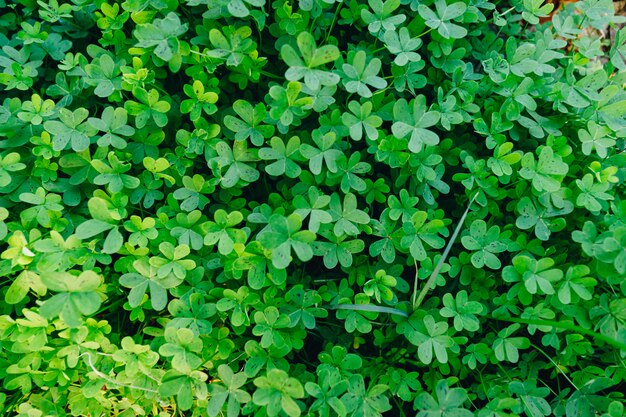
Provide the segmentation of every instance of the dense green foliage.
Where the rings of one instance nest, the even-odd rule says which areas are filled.
[[[623,417],[626,388],[626,34],[610,0],[585,0],[569,4],[551,18],[552,5],[533,0],[0,0],[0,414],[8,416],[262,416],[572,417]],[[608,25],[612,40],[600,35]]]

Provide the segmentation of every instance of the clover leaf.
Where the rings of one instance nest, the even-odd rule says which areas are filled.
[[[138,41],[137,46],[141,48],[150,48],[154,47],[153,51],[156,56],[164,61],[169,61],[173,59],[175,55],[180,54],[180,44],[178,38],[188,30],[188,24],[181,22],[178,14],[171,12],[162,19],[156,19],[151,23],[146,23],[138,25],[134,35]]]
[[[127,124],[128,114],[124,108],[105,107],[100,118],[89,118],[88,123],[105,134],[98,139],[98,146],[112,146],[118,149],[124,149],[127,145],[127,141],[124,137],[132,136],[135,132],[135,129]]]
[[[527,21],[532,24],[537,24],[540,22],[540,18],[544,18],[548,16],[553,9],[555,5],[549,3],[545,4],[543,0],[524,0],[523,4],[524,10],[522,13],[522,17]]]
[[[235,0],[227,2],[228,11],[234,16],[242,18],[247,16],[251,14],[251,12],[248,8],[247,4],[254,7],[263,7],[265,4],[265,0]]]
[[[388,51],[395,55],[394,64],[402,67],[406,65],[410,62],[418,62],[421,58],[419,54],[415,50],[419,49],[422,44],[421,38],[412,38],[409,31],[406,27],[401,27],[397,32],[394,30],[385,32],[384,38]]]
[[[424,261],[427,257],[427,253],[424,244],[436,249],[440,249],[445,245],[445,241],[438,234],[444,229],[444,225],[442,221],[438,219],[427,222],[428,214],[423,211],[417,211],[411,218],[411,222],[403,222],[403,229],[405,234],[401,240],[401,245],[404,249],[408,249],[412,257],[418,261]]]
[[[309,216],[308,228],[312,233],[317,233],[322,224],[327,224],[332,222],[332,215],[326,210],[331,200],[330,196],[325,195],[320,192],[321,191],[312,185],[308,190],[307,194],[308,198],[303,195],[296,195],[294,198],[295,213],[299,215],[304,220]]]
[[[367,22],[369,32],[374,33],[378,33],[382,31],[395,30],[397,26],[401,24],[406,20],[406,16],[403,14],[392,15],[392,13],[398,9],[401,4],[401,0],[368,0],[368,4],[374,13],[365,8],[361,12],[361,17],[366,24]]]
[[[209,387],[210,399],[207,408],[207,412],[210,417],[215,417],[219,415],[224,405],[227,404],[228,410],[227,416],[231,417],[239,415],[241,404],[245,404],[251,400],[251,396],[245,390],[241,389],[246,382],[247,378],[244,372],[240,372],[235,374],[228,365],[223,364],[218,367],[218,373],[221,383],[212,383]]]
[[[233,109],[239,117],[239,118],[230,115],[226,115],[224,119],[224,125],[235,133],[235,139],[241,141],[250,138],[250,140],[255,146],[259,146],[263,145],[265,139],[271,137],[274,132],[274,126],[262,124],[266,115],[266,108],[263,103],[259,103],[254,107],[248,102],[244,100],[238,100],[233,103]]]
[[[372,110],[373,106],[371,102],[366,102],[362,105],[355,101],[351,101],[348,105],[348,107],[352,113],[344,113],[342,116],[342,121],[350,130],[350,134],[351,138],[358,141],[363,137],[363,131],[369,139],[374,140],[378,139],[379,134],[377,128],[382,125],[382,119],[378,116],[372,114]]]
[[[330,172],[334,173],[338,171],[337,162],[343,154],[341,151],[333,146],[337,140],[337,135],[333,132],[323,133],[317,129],[312,135],[312,139],[317,147],[305,143],[300,146],[300,153],[309,160],[309,167],[312,173],[316,175],[320,174],[324,165],[327,167]]]
[[[312,105],[312,97],[300,97],[302,88],[302,84],[296,81],[292,81],[287,84],[287,88],[280,86],[272,86],[269,91],[270,102],[271,104],[269,114],[273,119],[278,121],[278,129],[282,134],[286,133],[291,125],[299,125],[301,117],[305,116],[306,112]]]
[[[447,39],[452,38],[461,39],[467,34],[467,30],[463,27],[453,23],[451,21],[456,19],[463,15],[466,11],[467,7],[466,3],[458,2],[447,5],[445,0],[437,0],[435,3],[435,12],[425,5],[420,4],[417,9],[419,14],[425,20],[425,24],[431,28],[436,29],[441,36]]]
[[[273,345],[278,348],[285,346],[287,342],[284,337],[283,332],[279,329],[287,329],[290,325],[290,321],[289,317],[279,312],[277,308],[270,306],[261,311],[257,311],[254,315],[254,320],[256,324],[252,329],[252,333],[256,336],[261,336],[260,346],[264,348],[268,348]]]
[[[128,100],[125,104],[125,108],[130,115],[135,116],[135,123],[137,128],[143,128],[151,119],[159,128],[164,126],[168,123],[167,113],[171,108],[170,102],[159,100],[159,92],[153,88],[149,92],[142,88],[137,87],[133,89],[133,94],[139,101]]]
[[[40,277],[43,283],[49,291],[52,291],[57,293],[42,304],[39,311],[44,318],[51,319],[58,316],[68,327],[75,328],[80,326],[82,322],[82,316],[86,316],[94,314],[101,306],[102,300],[96,291],[102,283],[102,277],[93,271],[85,271],[77,276],[67,272],[60,272],[50,273]]]
[[[336,74],[323,70],[314,68],[334,61],[338,59],[340,55],[339,49],[333,45],[326,45],[319,48],[316,46],[315,39],[309,32],[304,31],[299,34],[297,38],[297,45],[300,53],[298,54],[292,46],[288,44],[283,45],[281,49],[281,58],[290,66],[284,76],[290,81],[298,81],[303,78],[306,86],[311,89],[315,90],[322,86],[336,85],[340,81],[340,77]]]
[[[413,215],[419,211],[415,207],[419,200],[419,197],[411,197],[406,189],[402,189],[400,192],[400,199],[393,195],[390,195],[388,200],[389,208],[389,217],[393,220],[397,220],[401,218],[403,223],[410,221]]]
[[[519,172],[522,177],[526,179],[532,180],[533,187],[538,191],[549,191],[551,192],[559,190],[561,179],[568,171],[568,165],[564,163],[559,155],[555,155],[551,147],[543,147],[540,152],[538,160],[536,162],[532,153],[526,153],[521,161],[522,167]]]
[[[22,111],[17,114],[18,118],[23,121],[35,125],[40,125],[45,119],[49,119],[56,113],[54,101],[48,99],[44,100],[37,94],[33,94],[30,101],[25,101],[22,105]],[[3,121],[5,122],[9,119]]]
[[[202,248],[204,240],[203,236],[202,236],[205,223],[199,223],[203,217],[202,214],[199,210],[195,210],[189,213],[178,213],[175,218],[168,221],[166,227],[170,230],[173,237],[178,238],[178,243],[182,245],[186,245],[194,250],[198,250]],[[151,238],[153,236],[147,236]]]
[[[175,369],[181,372],[189,372],[199,367],[202,363],[202,359],[195,354],[202,351],[203,344],[202,340],[189,329],[182,329],[168,328],[165,332],[165,343],[159,348],[159,352],[162,356],[171,357],[172,365]]]
[[[279,369],[273,369],[268,371],[266,375],[255,379],[254,383],[259,389],[254,392],[253,397],[253,402],[265,408],[267,415],[271,417],[278,416],[281,411],[291,417],[300,417],[301,411],[295,399],[302,398],[305,394],[303,386],[298,379],[289,376],[286,372]]]
[[[323,256],[323,262],[326,267],[330,269],[334,268],[339,264],[344,267],[348,267],[352,266],[354,259],[353,255],[362,252],[365,247],[364,241],[360,239],[353,239],[347,234],[338,236],[331,228],[322,228],[318,233],[328,241],[318,240],[312,243],[314,254],[319,256]]]
[[[465,248],[476,252],[472,254],[471,259],[472,263],[476,268],[480,268],[484,265],[492,269],[500,269],[501,263],[496,254],[503,252],[507,249],[507,245],[499,240],[500,230],[498,226],[493,226],[488,229],[485,222],[481,220],[475,220],[470,227],[469,236],[463,236],[461,240]]]
[[[234,249],[235,243],[240,243],[245,241],[246,235],[244,230],[235,228],[243,220],[243,216],[240,212],[236,211],[229,213],[222,209],[218,209],[215,214],[215,222],[210,221],[205,223],[202,227],[204,234],[204,244],[208,246],[218,245],[218,251],[223,255],[229,255]]]
[[[150,264],[148,260],[144,258],[133,262],[133,267],[137,272],[126,273],[120,277],[120,284],[131,289],[128,295],[129,305],[134,308],[140,306],[144,299],[145,292],[150,292],[150,299],[152,308],[158,311],[162,310],[166,307],[168,298],[167,293],[168,289],[174,288],[180,284],[183,280],[172,274],[159,276],[157,267]]]
[[[388,386],[382,384],[370,385],[366,388],[362,375],[354,375],[348,379],[348,390],[341,398],[349,415],[355,417],[376,417],[381,416],[384,412],[388,411],[392,408],[387,397],[384,393],[388,390]]]
[[[381,61],[377,57],[367,61],[367,55],[363,50],[348,54],[348,63],[342,65],[342,71],[345,75],[342,82],[347,91],[351,93],[355,93],[364,98],[370,98],[373,94],[369,87],[379,90],[387,87],[387,82],[382,78],[378,76],[382,65]]]
[[[443,302],[444,306],[440,312],[443,317],[453,317],[454,326],[457,331],[467,330],[470,331],[477,331],[479,328],[479,319],[475,316],[483,311],[483,307],[478,301],[469,301],[468,295],[465,290],[462,290],[457,293],[455,297],[448,293],[443,296]]]
[[[392,131],[394,136],[400,140],[409,136],[408,148],[412,152],[420,152],[425,145],[433,146],[439,144],[439,135],[428,128],[433,126],[440,120],[440,114],[436,111],[427,111],[426,99],[422,94],[412,101],[412,106],[403,99],[398,100],[394,105],[393,110],[395,121],[392,126]]]
[[[19,274],[7,289],[4,299],[7,304],[18,304],[26,297],[31,290],[36,294],[43,297],[47,292],[47,287],[39,274],[28,270],[24,270]]]
[[[89,147],[90,143],[90,138],[94,135],[95,131],[90,124],[86,122],[89,113],[87,109],[83,108],[79,108],[72,112],[66,108],[59,111],[59,117],[61,121],[50,121],[44,122],[44,128],[52,135],[53,141],[53,149],[59,151],[65,149],[69,144],[74,151],[78,152],[83,151]]]
[[[448,350],[455,345],[454,340],[447,334],[448,330],[448,325],[444,322],[436,322],[432,316],[427,315],[421,319],[414,314],[408,320],[400,322],[397,327],[397,331],[401,334],[405,335],[409,342],[418,347],[417,355],[420,361],[427,365],[431,363],[433,359],[433,353],[437,361],[442,363],[448,362]]]
[[[592,299],[592,293],[591,289],[597,284],[597,280],[588,276],[590,269],[585,265],[577,265],[568,267],[563,280],[559,287],[557,292],[559,300],[564,304],[568,304],[575,302],[579,299],[588,300]]]
[[[608,156],[608,150],[612,148],[616,143],[614,139],[606,136],[610,135],[611,131],[608,127],[600,125],[593,121],[589,121],[586,129],[578,129],[578,135],[582,143],[582,152],[586,155],[590,155],[594,149],[599,157],[604,158]]]
[[[94,183],[98,185],[106,185],[112,193],[116,193],[121,192],[124,188],[129,189],[137,188],[140,184],[140,180],[133,176],[126,174],[131,168],[130,164],[125,164],[117,158],[114,152],[110,152],[107,156],[109,162],[108,164],[99,159],[93,159],[90,165],[100,174],[94,177]]]
[[[0,187],[8,186],[11,182],[13,177],[11,173],[22,170],[27,167],[24,163],[20,162],[21,158],[20,154],[16,152],[10,152],[0,156]]]
[[[269,219],[269,227],[259,234],[258,239],[266,248],[272,250],[272,262],[275,267],[279,269],[286,268],[291,262],[291,250],[293,249],[299,259],[303,261],[309,261],[313,256],[313,252],[311,244],[315,239],[315,234],[308,230],[300,230],[302,226],[302,218],[297,214],[293,213],[287,217],[276,214]]]
[[[570,211],[569,204],[560,209],[556,209],[552,207],[547,208],[535,202],[528,197],[524,197],[518,201],[517,209],[520,215],[515,222],[516,226],[523,230],[534,228],[536,237],[543,241],[547,241],[553,231],[559,231],[558,218],[555,218]]]
[[[338,371],[334,370],[332,371],[319,373],[317,382],[308,381],[305,385],[305,389],[307,393],[316,399],[311,406],[310,411],[318,412],[320,416],[329,416],[332,409],[339,417],[345,417],[347,413],[346,407],[339,397],[347,390],[348,382],[339,378]]]
[[[91,63],[85,66],[85,71],[88,77],[84,79],[87,84],[96,87],[93,92],[99,97],[108,97],[113,96],[115,92],[121,90],[122,79],[120,66],[124,64],[124,61],[116,62],[109,54],[102,54]]]
[[[208,377],[205,373],[195,370],[187,374],[178,371],[174,369],[170,369],[162,377],[158,392],[164,398],[170,397],[175,395],[179,406],[182,411],[189,410],[193,405],[194,397],[205,398],[208,394],[206,381]]]
[[[359,192],[365,191],[367,187],[364,180],[359,176],[365,174],[371,170],[371,165],[366,162],[362,162],[360,153],[352,153],[349,159],[342,155],[337,161],[337,173],[332,176],[341,178],[340,185],[341,192],[348,193],[352,190]]]
[[[289,327],[295,327],[300,324],[307,329],[313,329],[316,325],[316,317],[320,318],[324,318],[328,316],[328,311],[323,308],[316,306],[322,302],[321,296],[315,291],[305,291],[301,285],[295,285],[286,295],[286,299],[293,302],[293,310],[288,315],[291,322]]]
[[[542,293],[545,294],[554,294],[555,290],[553,284],[561,280],[563,276],[563,272],[555,268],[550,268],[556,263],[550,258],[545,258],[537,260],[525,255],[517,256],[513,259],[513,265],[506,266],[503,270],[503,278],[508,282],[522,281],[525,287],[530,294]]]
[[[466,390],[459,388],[449,388],[448,384],[444,379],[437,382],[435,390],[436,399],[430,394],[426,392],[421,393],[416,399],[415,403],[419,410],[418,417],[472,417],[474,413],[462,407],[468,398]]]
[[[597,212],[608,207],[607,201],[613,200],[613,196],[607,192],[611,185],[607,183],[598,183],[594,182],[594,177],[590,174],[585,174],[582,179],[576,179],[576,185],[581,191],[576,200],[576,205],[587,209],[592,212]]]
[[[151,257],[149,262],[151,266],[157,267],[157,276],[160,278],[170,278],[180,280],[184,279],[187,274],[187,271],[193,270],[196,265],[195,261],[191,259],[183,259],[190,254],[190,249],[188,246],[184,245],[175,246],[169,242],[162,242],[159,246],[159,251],[165,257],[157,256]]]
[[[248,163],[257,159],[253,152],[249,151],[245,142],[235,142],[232,147],[225,142],[220,142],[216,145],[216,149],[218,156],[214,159],[221,175],[220,182],[223,187],[227,188],[231,188],[235,186],[239,183],[247,183],[256,181],[259,177],[259,173],[254,167]],[[223,167],[227,170],[222,174]]]
[[[189,98],[181,102],[180,109],[183,114],[189,113],[191,121],[197,121],[201,116],[203,112],[209,115],[214,113],[218,110],[215,104],[218,99],[218,95],[212,91],[206,91],[203,83],[199,80],[195,80],[192,85],[185,85],[183,89],[185,93]]]
[[[276,176],[285,175],[290,178],[295,178],[301,173],[301,169],[296,161],[299,155],[300,145],[300,140],[296,135],[290,138],[286,145],[281,138],[275,136],[270,141],[270,148],[261,148],[259,151],[259,157],[263,160],[273,160],[276,161],[266,166],[265,170],[268,174]]]
[[[397,282],[396,278],[388,274],[383,270],[378,270],[375,275],[374,278],[366,282],[364,286],[364,293],[369,296],[375,298],[379,304],[381,300],[390,301],[394,298],[394,294],[392,288],[396,286]]]
[[[342,206],[339,195],[335,193],[331,196],[330,203],[330,213],[335,224],[333,230],[336,236],[340,236],[344,234],[354,236],[359,234],[358,224],[365,224],[369,223],[370,219],[369,215],[356,207],[358,207],[356,196],[351,193],[346,194]]]

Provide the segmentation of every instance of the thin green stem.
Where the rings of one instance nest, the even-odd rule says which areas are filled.
[[[529,23],[527,20],[521,32],[523,33],[526,32],[526,31],[528,27]]]
[[[478,373],[481,385],[481,386],[486,397],[488,397],[488,392],[485,385],[483,378],[482,372],[479,369]]]
[[[349,94],[346,99],[344,104],[346,108],[348,105],[348,103],[353,94],[354,93],[349,93]]]
[[[374,47],[375,49],[377,46],[378,40],[380,33],[382,29],[382,27],[376,34],[375,38]]]
[[[457,237],[470,210],[472,204],[478,195],[478,193],[476,193],[469,203],[457,226],[444,251],[426,284],[422,289],[417,299],[413,304],[413,312],[420,306],[429,290],[432,286],[451,249]]]
[[[197,55],[208,58],[210,57],[204,53],[191,49],[190,49],[189,53],[190,52]]]
[[[417,293],[418,279],[418,269],[417,262],[414,258],[415,274],[414,281],[414,285],[412,299],[412,303],[411,301],[412,306],[415,306],[416,304]]]
[[[402,405],[396,397],[397,396],[394,396],[392,397],[395,403],[396,403],[397,409],[401,414],[400,413],[400,417],[406,417],[406,415],[403,410],[402,407]]]
[[[259,38],[258,46],[258,50],[261,51],[262,51],[263,43],[262,31],[260,27],[259,26],[258,22],[254,21],[256,22],[255,26],[256,26]]]
[[[391,87],[391,84],[388,85],[388,86],[381,90],[379,90],[372,94],[375,95],[381,93],[385,91]]]
[[[512,7],[508,9],[501,14],[495,9],[494,10],[492,18],[491,18],[485,22],[488,23],[494,23],[495,21],[495,16],[497,13],[499,17],[503,17],[504,16],[515,9],[516,8]]]
[[[501,14],[500,13],[500,17],[504,16],[515,9],[515,7],[511,7]]]
[[[341,2],[340,2],[335,11],[334,17],[330,27],[329,28],[327,32],[324,40],[324,44],[326,44],[331,33],[333,29],[339,13],[343,5],[343,1]]]
[[[309,29],[311,33],[313,33],[315,29],[316,26],[315,25],[318,17],[316,16],[311,23],[310,28],[311,29]]]
[[[78,358],[86,355],[87,359],[87,364],[96,375],[110,384],[133,389],[154,393],[158,393],[158,391],[152,389],[130,384],[121,383],[111,378],[97,369],[94,365],[91,357],[90,352],[85,352],[78,356]]]
[[[380,306],[369,304],[339,304],[335,305],[329,305],[325,307],[332,309],[347,310],[360,311],[380,313],[385,313],[398,315],[404,317],[408,317],[408,314],[406,312],[390,307]]]
[[[433,30],[433,28],[428,28],[430,29],[426,30],[417,36],[417,38],[419,38],[427,34]]]
[[[599,341],[602,341],[621,350],[626,351],[626,343],[619,341],[576,325],[564,322],[548,320],[526,319],[507,317],[497,317],[491,316],[489,317],[495,320],[531,325],[544,326],[548,326],[576,332],[589,336]]]
[[[506,370],[501,364],[502,363],[498,362],[496,364],[498,368],[502,371],[505,377],[508,378],[508,381],[511,381],[512,379]]]
[[[266,71],[264,70],[259,70],[260,73],[266,76],[274,79],[283,80],[284,78],[274,74]]]
[[[573,381],[563,372],[562,371],[560,366],[542,349],[538,346],[534,344],[531,343],[531,347],[535,348],[538,351],[546,357],[556,368],[559,373],[564,376],[567,381],[578,391],[579,389]]]
[[[500,26],[497,33],[496,34],[494,39],[491,43],[487,49],[488,50],[496,43],[499,38],[498,38],[503,28],[503,26]]]

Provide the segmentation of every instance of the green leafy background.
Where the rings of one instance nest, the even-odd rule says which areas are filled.
[[[262,416],[572,417],[623,417],[626,386],[626,152],[626,31],[610,0],[583,0],[554,7],[539,0],[17,0],[0,2],[0,414],[10,416]]]

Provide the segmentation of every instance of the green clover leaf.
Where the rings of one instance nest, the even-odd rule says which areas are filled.
[[[308,32],[301,32],[297,38],[297,45],[300,53],[298,54],[292,46],[288,44],[283,45],[280,52],[282,59],[286,62],[289,67],[285,74],[286,79],[290,81],[298,81],[303,78],[306,86],[312,90],[316,90],[321,86],[326,86],[335,85],[340,82],[340,77],[336,74],[316,68],[328,63],[336,61],[340,55],[339,49],[333,45],[327,45],[317,48],[314,37]]]
[[[41,280],[47,289],[57,293],[42,304],[39,311],[44,318],[51,319],[55,317],[60,317],[69,327],[74,328],[79,327],[82,322],[82,316],[86,316],[94,314],[101,306],[102,300],[96,291],[102,283],[103,277],[92,271],[85,271],[77,276],[67,272],[48,273],[41,277]]]
[[[271,259],[274,266],[279,269],[283,269],[290,265],[292,259],[291,254],[292,248],[300,260],[307,261],[313,257],[313,251],[311,244],[316,238],[315,234],[308,230],[300,230],[302,226],[302,218],[297,214],[293,213],[287,217],[276,214],[269,219],[269,227],[259,234],[258,238],[262,245],[268,249],[272,249],[272,254]]]
[[[460,17],[467,11],[467,4],[460,2],[446,4],[445,0],[437,0],[435,3],[435,12],[425,5],[419,5],[417,10],[421,17],[425,20],[425,24],[431,28],[436,29],[441,36],[447,39],[459,39],[467,36],[467,30],[463,27],[450,22]]]
[[[347,113],[342,114],[342,122],[349,128],[351,138],[357,141],[361,140],[364,131],[369,139],[374,140],[378,139],[379,134],[377,128],[382,125],[382,119],[378,116],[372,113],[373,106],[371,102],[366,102],[362,105],[355,101],[351,101],[348,105],[348,107],[353,114]]]
[[[273,369],[268,371],[266,375],[255,379],[254,383],[258,388],[253,395],[253,402],[258,405],[264,407],[269,417],[273,417],[278,416],[281,411],[291,417],[299,417],[302,411],[295,400],[305,396],[304,388],[299,380],[289,376],[286,372],[279,369]]]
[[[393,112],[395,121],[392,126],[392,131],[394,136],[399,139],[409,137],[408,147],[411,152],[420,152],[424,146],[433,146],[439,144],[439,135],[428,128],[433,126],[440,120],[440,113],[436,111],[427,111],[426,98],[422,95],[420,95],[412,101],[412,107],[403,99],[398,100],[394,105]]]
[[[373,58],[368,61],[366,52],[362,51],[357,51],[348,55],[348,63],[342,65],[342,71],[345,75],[342,81],[344,86],[349,93],[355,93],[364,98],[370,98],[373,94],[369,87],[371,87],[376,90],[381,90],[387,86],[387,82],[378,75],[382,66],[381,60],[377,58]]]
[[[469,231],[469,236],[463,236],[461,240],[465,248],[476,252],[471,255],[471,262],[477,269],[486,266],[492,269],[498,269],[502,266],[497,254],[507,250],[507,246],[504,242],[500,241],[500,230],[498,226],[491,226],[488,230],[485,222],[481,220],[475,220],[471,225]]]

